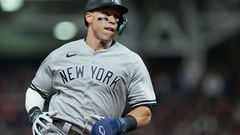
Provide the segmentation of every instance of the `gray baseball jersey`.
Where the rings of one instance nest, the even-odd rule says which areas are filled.
[[[132,108],[142,105],[148,105],[155,104],[156,102],[155,96],[150,77],[145,65],[140,57],[135,53],[131,51],[116,41],[110,48],[97,51],[88,46],[84,39],[79,40],[68,43],[51,52],[48,56],[42,63],[37,72],[32,82],[31,86],[37,89],[46,95],[52,90],[56,90],[58,93],[53,96],[49,105],[49,111],[57,110],[58,113],[56,117],[79,125],[83,126],[92,113],[98,115],[108,118],[115,118],[121,116],[124,110],[127,101]]]

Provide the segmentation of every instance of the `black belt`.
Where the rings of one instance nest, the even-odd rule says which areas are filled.
[[[80,127],[73,124],[60,119],[54,119],[53,122],[53,124],[59,128],[60,129],[64,129],[62,128],[66,125],[64,124],[71,124],[71,126],[68,132],[68,135],[86,135],[83,128]]]

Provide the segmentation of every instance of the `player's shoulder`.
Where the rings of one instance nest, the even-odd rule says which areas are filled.
[[[58,57],[60,55],[67,54],[65,53],[71,52],[75,50],[79,50],[78,49],[80,46],[81,43],[82,45],[83,39],[78,39],[80,40],[71,41],[62,45],[51,52],[50,55],[52,55],[52,57]]]
[[[54,53],[58,53],[64,51],[69,51],[74,50],[78,48],[80,44],[83,44],[81,43],[85,41],[82,39],[78,39],[80,40],[71,41],[67,43],[64,44],[58,48],[54,50]]]
[[[123,55],[130,59],[134,60],[138,60],[141,59],[140,55],[136,52],[130,49],[121,43],[120,42],[116,42],[116,46],[119,50],[120,51],[125,54]]]
[[[128,65],[126,66],[125,66],[127,71],[130,71],[129,74],[135,73],[143,70],[140,70],[145,67],[144,61],[143,60],[141,56],[136,52],[130,49],[126,46],[118,42],[116,44],[117,49],[115,50],[119,50],[120,55],[121,61],[124,65]]]
[[[44,61],[50,61],[51,63],[55,63],[56,61],[60,61],[61,59],[66,57],[67,53],[71,53],[79,49],[77,48],[81,46],[77,44],[81,44],[83,42],[82,40],[84,39],[79,39],[81,40],[71,41],[69,42],[64,44],[50,52],[47,56]]]

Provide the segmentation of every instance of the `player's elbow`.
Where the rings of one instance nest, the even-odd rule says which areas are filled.
[[[145,108],[145,111],[141,121],[138,126],[141,127],[148,125],[151,121],[152,117],[152,113],[150,109],[149,108]]]
[[[145,106],[141,106],[134,109],[134,110],[129,113],[129,115],[131,115],[135,117],[137,122],[137,127],[139,128],[147,125],[151,122],[152,114],[151,109],[149,107]]]

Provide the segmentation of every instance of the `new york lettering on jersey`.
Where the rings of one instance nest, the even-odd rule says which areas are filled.
[[[87,74],[87,70],[85,65],[77,65],[79,66],[74,66],[68,67],[59,72],[59,74],[61,78],[63,83],[65,84],[71,82],[72,80],[79,79],[83,79],[87,76],[90,76],[92,80],[93,79],[97,81],[101,82],[105,84],[113,89],[115,89],[116,86],[119,81],[121,80],[119,76],[115,75],[113,71],[108,70],[102,67],[94,66],[90,66],[90,75]]]

